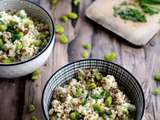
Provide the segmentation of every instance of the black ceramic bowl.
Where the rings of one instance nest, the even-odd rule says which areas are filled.
[[[49,120],[49,116],[48,113],[52,96],[53,90],[58,86],[63,84],[67,81],[74,77],[75,77],[76,74],[78,69],[97,69],[101,72],[106,75],[108,74],[113,75],[118,83],[119,86],[122,87],[124,93],[128,96],[131,101],[131,103],[135,105],[136,107],[136,111],[135,120],[141,120],[144,113],[144,109],[145,105],[144,95],[142,89],[140,85],[134,76],[125,69],[122,67],[116,64],[97,59],[85,59],[87,60],[82,60],[71,63],[65,66],[60,69],[55,73],[52,76],[46,84],[43,92],[42,103],[43,110],[44,114],[46,120]]]

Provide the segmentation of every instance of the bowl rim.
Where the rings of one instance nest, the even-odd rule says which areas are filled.
[[[96,58],[92,59],[93,58],[89,59],[83,59],[72,62],[69,63],[61,67],[57,70],[55,71],[57,72],[54,72],[45,84],[44,89],[43,87],[41,102],[43,114],[45,118],[45,120],[49,120],[47,118],[47,116],[44,109],[44,104],[43,103],[45,102],[43,102],[45,98],[44,97],[44,93],[48,84],[52,79],[54,75],[55,75],[60,71],[66,67],[72,64],[74,64],[78,62],[88,61],[92,61],[93,59],[93,61],[106,62],[110,64],[115,65],[119,67],[129,74],[129,76],[130,74],[132,78],[133,76],[133,78],[137,84],[140,89],[140,90],[142,94],[143,103],[143,107],[142,110],[143,110],[141,115],[140,120],[142,120],[143,114],[144,116],[145,104],[145,99],[143,90],[140,84],[136,78],[125,68],[115,63],[107,61],[100,59],[94,59]]]
[[[37,7],[41,9],[41,10],[45,12],[45,13],[49,18],[49,19],[51,22],[52,30],[51,28],[52,34],[51,33],[50,38],[46,46],[40,51],[35,55],[29,59],[22,61],[20,61],[9,64],[0,63],[0,66],[11,66],[20,65],[31,61],[37,58],[48,49],[48,48],[51,44],[53,40],[53,45],[54,43],[53,47],[54,45],[55,47],[55,32],[54,23],[51,16],[47,11],[47,9],[46,11],[43,7],[36,3],[31,1],[22,1],[24,2],[35,5]]]

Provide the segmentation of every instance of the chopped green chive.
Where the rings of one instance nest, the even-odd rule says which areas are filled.
[[[56,25],[55,28],[55,32],[59,34],[65,33],[64,32],[64,27],[61,25]]]
[[[66,35],[62,34],[61,36],[60,34],[59,40],[61,44],[67,44],[69,41]]]
[[[112,52],[104,56],[104,60],[107,61],[115,61],[117,57],[116,53],[114,52]]]

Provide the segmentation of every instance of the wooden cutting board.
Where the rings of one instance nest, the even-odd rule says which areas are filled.
[[[152,39],[155,34],[160,30],[160,14],[158,14],[150,16],[148,14],[147,18],[147,22],[143,23],[138,22],[134,22],[121,19],[119,16],[115,17],[114,15],[113,6],[116,6],[123,2],[125,0],[97,0],[92,4],[91,4],[89,8],[86,11],[86,16],[87,16],[94,21],[113,32],[117,34],[131,43],[138,46],[144,46],[148,41]]]

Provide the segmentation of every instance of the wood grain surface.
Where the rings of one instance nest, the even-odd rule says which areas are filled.
[[[0,79],[0,120],[30,120],[32,115],[36,115],[39,120],[44,120],[42,111],[41,102],[42,91],[44,86],[46,82],[55,71],[62,66],[70,62],[77,60],[82,59],[81,54],[84,50],[83,45],[85,43],[92,43],[92,49],[90,52],[90,58],[98,58],[103,59],[104,55],[112,51],[116,51],[118,59],[114,62],[124,67],[132,73],[138,80],[142,86],[145,94],[146,106],[145,114],[146,120],[160,120],[160,104],[158,103],[160,100],[160,96],[154,96],[150,94],[150,90],[156,87],[160,87],[160,83],[155,82],[153,79],[153,74],[160,69],[160,33],[157,34],[146,46],[142,48],[136,47],[126,42],[126,41],[107,30],[106,30],[95,23],[89,20],[85,17],[84,12],[88,6],[92,3],[92,0],[81,0],[80,8],[76,8],[71,4],[70,0],[58,0],[60,1],[55,9],[51,9],[50,3],[46,0],[31,0],[39,4],[43,7],[50,13],[54,20],[55,24],[62,24],[58,18],[63,15],[72,10],[77,12],[79,15],[79,19],[76,21],[69,21],[68,23],[64,24],[65,28],[65,33],[69,38],[71,42],[67,45],[63,45],[59,43],[57,38],[55,46],[52,53],[47,61],[44,66],[41,67],[42,74],[38,80],[34,82],[31,82],[30,75],[20,78],[8,80],[9,79]],[[27,105],[31,103],[35,104],[37,110],[33,113],[29,115],[26,111]]]

